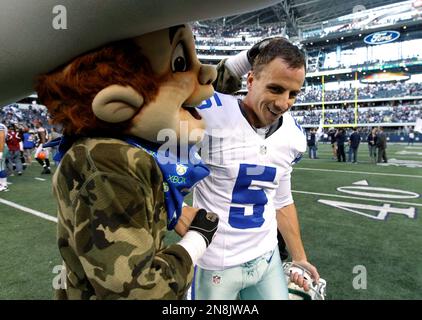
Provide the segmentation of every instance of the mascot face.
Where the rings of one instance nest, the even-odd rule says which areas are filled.
[[[98,93],[93,102],[93,110],[97,117],[107,122],[120,122],[130,119],[130,124],[125,133],[139,137],[154,142],[160,142],[165,136],[176,137],[181,140],[195,143],[202,138],[205,125],[195,107],[200,105],[203,101],[213,95],[212,83],[216,77],[216,70],[211,66],[207,66],[200,63],[196,55],[193,35],[189,25],[181,25],[143,35],[134,39],[142,55],[148,59],[154,76],[158,83],[158,92],[148,103],[144,103],[145,99],[136,89],[115,85],[109,86]]]
[[[135,40],[142,52],[150,61],[153,71],[159,79],[160,84],[158,93],[154,101],[143,107],[131,122],[132,126],[129,132],[134,135],[152,141],[156,140],[161,129],[171,129],[179,139],[182,134],[198,132],[187,139],[191,142],[195,142],[203,136],[204,123],[195,107],[200,105],[203,101],[213,95],[213,88],[211,84],[216,79],[216,72],[213,67],[204,65],[199,62],[195,52],[194,41],[191,29],[186,25],[182,25],[151,33],[140,37]],[[184,129],[181,131],[182,127],[187,128],[187,133]]]

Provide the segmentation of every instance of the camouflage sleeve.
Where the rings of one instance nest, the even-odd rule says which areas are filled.
[[[81,160],[84,152],[82,148],[73,148],[74,155],[70,152],[64,158],[56,180],[58,185],[56,195],[59,199],[59,249],[66,263],[68,288],[67,295],[69,299],[181,299],[190,286],[193,275],[192,260],[184,248],[176,244],[165,246],[163,242],[167,229],[167,219],[163,204],[162,179],[152,157],[139,156],[144,151],[123,148],[108,151],[110,156],[102,161],[104,166],[100,163]],[[91,155],[103,145],[97,144],[96,149],[91,150]],[[133,159],[127,163],[124,157]],[[73,177],[73,181],[65,178],[67,176]],[[115,155],[124,154],[123,158]]]
[[[92,220],[78,223],[80,227],[79,236],[87,239],[81,242],[77,252],[87,277],[94,288],[98,298],[102,299],[123,297],[130,299],[178,299],[183,297],[192,278],[192,262],[186,251],[180,245],[172,245],[164,249],[157,249],[158,241],[162,241],[157,225],[161,224],[162,229],[166,228],[166,222],[157,211],[149,220],[147,210],[157,210],[151,200],[136,183],[132,183],[127,177],[97,176],[85,187],[86,197],[81,197],[81,201],[78,207],[83,210],[91,210]],[[88,205],[90,195],[96,198],[94,202],[102,204],[94,207]],[[97,186],[92,191],[89,186]]]
[[[241,89],[241,85],[242,79],[233,74],[229,69],[225,67],[225,61],[228,59],[223,59],[217,66],[217,77],[213,84],[215,90],[224,94],[233,94]]]

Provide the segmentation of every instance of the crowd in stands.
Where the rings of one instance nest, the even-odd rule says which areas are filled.
[[[358,95],[358,99],[390,98],[410,96],[422,96],[422,83],[409,83],[395,82],[397,83],[373,84],[369,84],[364,87],[357,90]],[[324,93],[324,101],[340,101],[355,100],[355,88],[341,88],[337,90],[326,90]],[[313,103],[322,101],[322,92],[321,87],[307,86],[300,94],[297,98],[296,103]]]
[[[357,124],[397,123],[412,123],[416,122],[417,118],[422,118],[422,105],[413,105],[409,106],[404,105],[389,107],[365,108],[358,108],[358,115]],[[328,125],[337,124],[351,124],[355,123],[355,109],[353,106],[349,106],[341,109],[329,109],[324,111],[324,124]],[[322,116],[321,108],[316,110],[293,110],[292,113],[300,125],[318,125]]]
[[[259,38],[273,36],[283,34],[284,30],[284,26],[280,26],[280,24],[273,24],[249,25],[240,25],[236,26],[228,25],[223,26],[221,25],[202,25],[196,24],[192,26],[193,34],[198,37],[206,37],[210,39],[227,38],[241,38],[242,36],[246,38]]]
[[[48,115],[46,107],[37,105],[26,105],[25,107],[21,107],[17,104],[11,104],[0,108],[0,122],[7,126],[10,124],[14,124],[29,128],[30,129],[34,129],[34,122],[38,120],[44,123],[45,127],[49,129],[48,119]]]
[[[227,56],[234,55],[240,52],[242,50],[231,48],[233,49],[228,50],[224,50],[218,49],[218,50],[214,48],[210,48],[205,50],[202,49],[198,49],[197,52],[198,56],[204,55],[205,56],[217,56],[215,55],[223,56]]]
[[[239,48],[252,46],[255,42],[256,41],[248,40],[242,40],[230,41],[226,39],[220,39],[215,38],[211,39],[199,39],[195,40],[195,44],[198,49],[196,50],[202,50],[200,46],[204,46],[208,47],[204,50],[203,54],[211,55],[216,54],[210,50],[215,48],[213,47],[231,47],[229,48],[240,50]],[[228,52],[227,55],[231,55],[235,53],[232,52]],[[223,54],[221,49],[217,52],[220,54]]]

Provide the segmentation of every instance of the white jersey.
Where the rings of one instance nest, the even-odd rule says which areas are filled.
[[[267,138],[254,130],[242,114],[236,98],[232,96],[216,93],[213,98],[201,106],[199,111],[206,123],[206,134],[202,144],[201,155],[211,172],[209,176],[201,181],[194,189],[193,198],[193,206],[217,213],[220,219],[219,226],[215,237],[198,264],[201,268],[211,270],[220,270],[247,262],[275,248],[277,244],[277,234],[276,209],[281,208],[293,202],[290,186],[290,176],[293,164],[298,161],[306,150],[306,138],[303,131],[288,112],[284,114],[282,126]]]

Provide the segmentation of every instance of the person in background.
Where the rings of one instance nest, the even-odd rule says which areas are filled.
[[[372,128],[371,132],[368,134],[367,139],[369,154],[371,164],[372,163],[376,163],[377,161],[377,130],[376,128]]]
[[[353,128],[353,132],[351,135],[349,139],[349,142],[353,160],[353,163],[357,163],[357,155],[359,146],[361,139],[361,137],[357,128],[355,127]]]
[[[7,159],[8,161],[7,165],[10,175],[14,175],[15,169],[18,175],[22,175],[23,166],[21,160],[21,148],[20,144],[22,140],[14,124],[10,124],[8,129],[9,129],[7,134],[6,141],[8,149],[8,155]]]
[[[43,172],[42,170],[41,174],[51,174],[51,171],[49,157],[49,153],[48,149],[43,147],[43,145],[47,142],[48,138],[48,132],[43,126],[42,122],[38,120],[38,121],[35,122],[35,125],[38,137],[38,143],[37,148],[35,154],[35,158],[39,164],[43,167]]]
[[[316,151],[316,136],[315,131],[312,127],[308,132],[306,136],[307,138],[307,142],[309,158],[311,159],[315,159],[317,158]]]
[[[329,139],[331,144],[333,157],[332,158],[333,160],[337,159],[337,148],[336,139],[335,134],[336,136],[336,130],[333,128],[329,130],[328,135]]]
[[[382,163],[386,163],[388,162],[386,153],[387,143],[387,138],[385,133],[384,132],[382,127],[379,127],[377,133],[377,141],[378,157],[377,162],[379,163],[384,162]]]
[[[23,135],[22,133],[23,141],[23,152],[25,160],[26,166],[30,166],[32,162],[32,152],[35,147],[35,138],[33,134],[34,133],[30,131],[28,127],[23,128]]]
[[[7,176],[6,166],[5,161],[7,153],[6,136],[7,138],[7,127],[3,124],[0,121],[0,192],[3,192],[8,191]]]
[[[352,162],[352,150],[350,142],[350,139],[351,133],[350,136],[348,131],[346,131],[346,139],[348,144],[347,157],[347,162]]]
[[[413,145],[414,144],[415,134],[413,129],[411,129],[409,130],[408,139],[408,146],[411,145]]]
[[[346,162],[346,159],[344,145],[346,140],[346,136],[345,132],[343,128],[339,128],[335,135],[337,148],[337,161],[340,162]]]

